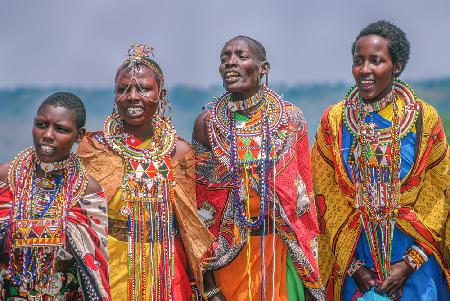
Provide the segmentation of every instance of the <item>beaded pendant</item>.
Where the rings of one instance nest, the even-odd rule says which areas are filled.
[[[127,218],[128,232],[128,300],[173,300],[172,287],[172,282],[174,275],[174,232],[173,225],[174,221],[173,208],[174,193],[173,188],[175,184],[170,155],[175,148],[176,132],[169,120],[155,117],[153,121],[154,134],[151,143],[151,148],[141,149],[131,146],[126,140],[126,135],[120,117],[117,113],[113,113],[105,122],[104,130],[105,140],[111,149],[123,158],[124,172],[121,186],[124,205],[119,212]]]

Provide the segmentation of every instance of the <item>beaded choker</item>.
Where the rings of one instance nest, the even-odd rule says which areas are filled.
[[[54,162],[47,163],[41,162],[38,160],[37,159],[36,163],[45,173],[49,173],[65,169],[68,165],[70,160],[70,158],[68,158],[62,161]]]
[[[261,87],[257,94],[249,98],[242,100],[234,100],[230,99],[228,102],[228,106],[229,110],[233,112],[240,111],[245,111],[252,108],[256,107],[259,104],[264,93],[264,87]]]
[[[121,184],[123,205],[119,212],[127,219],[128,235],[128,300],[173,300],[172,288],[174,256],[173,204],[174,196],[173,188],[175,184],[170,155],[175,148],[176,132],[170,121],[162,118],[153,118],[153,125],[154,134],[148,148],[139,148],[129,145],[120,117],[117,113],[113,113],[106,121],[104,127],[104,134],[106,142],[112,150],[122,157],[124,166],[124,172]]]
[[[43,295],[43,291],[48,291],[49,279],[55,272],[56,255],[60,247],[66,247],[66,226],[68,209],[79,201],[83,197],[88,183],[87,174],[80,161],[74,154],[70,154],[68,158],[57,172],[46,174],[44,178],[38,178],[36,174],[37,160],[34,148],[31,147],[20,153],[12,162],[8,174],[8,183],[13,196],[10,218],[11,229],[9,238],[11,242],[9,256],[10,274],[14,285],[22,287],[31,295],[37,298]]]

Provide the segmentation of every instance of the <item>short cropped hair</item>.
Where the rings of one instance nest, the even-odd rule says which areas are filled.
[[[239,35],[229,40],[226,44],[230,42],[231,41],[240,39],[245,40],[251,44],[252,47],[253,45],[253,49],[258,57],[258,59],[262,61],[266,61],[267,59],[265,47],[258,41],[250,37],[246,36]]]
[[[356,38],[352,45],[351,51],[353,56],[355,51],[356,45],[359,39],[364,36],[374,35],[382,37],[388,41],[388,48],[393,64],[400,62],[402,65],[402,69],[397,75],[397,76],[401,74],[405,68],[409,60],[410,56],[410,44],[408,40],[404,31],[395,25],[385,20],[381,20],[370,24],[367,27],[363,28]]]
[[[57,92],[47,97],[41,104],[38,109],[38,112],[45,108],[49,106],[58,107],[63,107],[74,112],[75,116],[76,125],[77,129],[85,126],[86,122],[86,110],[84,105],[81,99],[77,96],[69,92]]]

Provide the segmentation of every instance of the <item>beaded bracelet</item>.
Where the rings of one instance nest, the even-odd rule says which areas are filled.
[[[424,263],[428,261],[428,256],[424,250],[419,246],[415,245],[414,245],[409,249],[408,249],[406,253],[402,258],[413,270],[413,271],[417,271]]]
[[[347,276],[348,274],[351,278],[354,274],[360,267],[365,266],[365,262],[359,259],[354,261],[353,261],[347,271]]]
[[[210,300],[208,299],[214,296],[215,295],[220,292],[220,288],[218,287],[216,287],[203,293],[203,297],[205,301],[206,301]]]

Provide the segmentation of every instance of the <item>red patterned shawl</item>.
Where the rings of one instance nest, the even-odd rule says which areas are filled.
[[[282,150],[276,165],[276,174],[274,182],[272,171],[270,183],[270,209],[275,201],[276,213],[276,232],[284,241],[287,247],[303,283],[318,300],[323,299],[322,283],[319,274],[317,259],[318,228],[316,210],[312,194],[312,182],[309,147],[306,123],[300,109],[292,104],[284,102],[285,109],[288,117],[287,127],[288,133],[283,150]],[[196,167],[197,179],[196,183],[197,201],[200,216],[213,234],[218,239],[211,249],[210,258],[205,259],[206,269],[215,270],[227,265],[237,256],[245,244],[247,239],[245,228],[237,224],[234,214],[232,191],[232,183],[230,167],[223,165],[217,161],[212,152],[195,140],[194,145],[196,152]],[[239,229],[239,234],[232,230],[235,224]],[[211,122],[208,117],[207,122]]]

